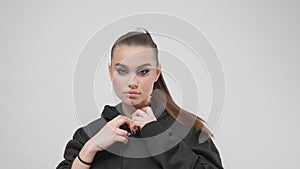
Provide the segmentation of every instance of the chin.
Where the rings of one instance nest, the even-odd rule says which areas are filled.
[[[137,105],[141,103],[142,102],[138,99],[134,99],[126,97],[122,99],[122,103],[123,102],[129,105]]]
[[[143,102],[144,101],[142,101],[139,99],[134,99],[126,97],[122,99],[122,102],[128,105],[130,105],[136,108],[140,108],[140,107]]]

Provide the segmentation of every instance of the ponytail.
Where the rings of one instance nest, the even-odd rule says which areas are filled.
[[[203,119],[183,109],[176,104],[172,98],[170,93],[168,89],[164,79],[162,73],[161,73],[158,79],[154,84],[153,90],[158,89],[162,91],[164,93],[167,100],[166,102],[166,106],[165,108],[167,112],[168,113],[180,123],[184,125],[184,126],[191,127],[205,131],[206,133],[212,137],[214,137],[213,133],[206,127],[205,122]],[[154,99],[159,103],[161,103],[163,98],[156,95],[152,95],[153,99]]]

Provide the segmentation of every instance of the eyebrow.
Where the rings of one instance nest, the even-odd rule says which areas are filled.
[[[141,65],[136,68],[139,68],[147,66],[153,66],[149,63],[148,63]],[[127,68],[129,67],[120,63],[116,63],[115,66],[121,66]]]

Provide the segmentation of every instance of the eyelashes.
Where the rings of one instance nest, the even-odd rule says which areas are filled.
[[[139,71],[138,70],[137,75],[142,76],[144,76],[148,74],[150,70],[148,69],[143,69]],[[117,70],[118,74],[124,76],[128,74],[128,71],[124,69],[117,69],[116,72]]]
[[[138,72],[138,74],[142,76],[145,76],[147,74],[149,74],[147,73],[151,70],[147,69],[145,69]]]
[[[122,69],[117,69],[118,74],[122,75],[126,75],[128,72],[126,70]]]

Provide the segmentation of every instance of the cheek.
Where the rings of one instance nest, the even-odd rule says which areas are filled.
[[[124,87],[124,82],[125,84],[124,80],[123,80],[120,78],[113,78],[112,83],[113,83],[113,87],[115,92],[118,93],[122,91],[122,87]]]
[[[141,87],[143,88],[144,92],[150,93],[152,91],[154,83],[154,79],[152,78],[146,78],[148,79],[144,79]]]

